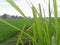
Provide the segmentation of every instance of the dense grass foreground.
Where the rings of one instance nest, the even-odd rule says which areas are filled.
[[[60,45],[60,35],[59,37],[60,33],[60,26],[58,21],[58,17],[57,14],[58,16],[57,9],[57,5],[56,0],[53,0],[54,12],[54,24],[52,24],[51,17],[51,13],[50,9],[51,11],[50,6],[50,0],[49,1],[49,6],[48,4],[49,11],[48,9],[49,13],[49,19],[47,21],[46,16],[44,9],[43,10],[40,9],[42,9],[40,4],[38,4],[39,8],[39,11],[37,11],[37,10],[33,4],[34,3],[30,3],[32,4],[32,7],[31,7],[34,18],[33,17],[34,21],[26,30],[31,30],[32,27],[32,36],[31,33],[28,32],[30,31],[26,32],[24,31],[26,26],[25,25],[27,24],[23,25],[22,30],[19,30],[21,29],[17,26],[12,25],[14,24],[9,23],[6,21],[2,19],[0,19],[0,21],[4,23],[17,30],[20,31],[20,35],[18,37],[16,45],[18,45],[21,41],[22,43],[22,45],[24,45],[24,43],[22,39],[23,39],[23,35],[25,35],[28,40],[28,45],[31,45],[32,42],[32,45],[53,45],[53,41],[55,40],[55,41],[54,45]],[[32,22],[29,22],[29,20],[22,11],[13,1],[14,0],[8,0],[6,1],[12,5],[10,6],[12,6],[24,17],[26,21],[30,24]],[[44,15],[44,19],[43,21],[42,12],[43,11]],[[53,38],[51,37],[54,37],[54,40],[52,40]],[[38,18],[37,16],[38,14]]]

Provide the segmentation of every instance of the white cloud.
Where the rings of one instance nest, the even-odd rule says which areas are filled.
[[[0,5],[8,5],[7,2],[0,2]]]

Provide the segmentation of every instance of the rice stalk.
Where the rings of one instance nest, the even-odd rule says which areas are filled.
[[[60,45],[60,35],[59,37],[60,33],[60,29],[59,31],[60,27],[58,21],[58,16],[57,5],[57,0],[53,0],[54,11],[54,15],[55,25],[56,34],[55,39],[56,37],[56,45]]]
[[[22,35],[24,31],[25,27],[25,26],[24,24],[23,29],[20,33],[18,37],[16,45],[19,45],[19,43],[22,39]],[[24,45],[24,44],[23,43],[23,45]]]
[[[28,19],[23,12],[15,3],[13,0],[7,0],[8,3],[10,3],[10,5],[16,9],[28,22]]]

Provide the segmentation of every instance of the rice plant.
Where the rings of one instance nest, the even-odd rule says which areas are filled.
[[[39,11],[37,11],[36,7],[33,4],[32,2],[30,2],[32,6],[31,9],[32,10],[33,18],[34,21],[33,24],[31,24],[31,26],[28,27],[28,29],[26,29],[29,32],[30,29],[32,29],[32,35],[24,31],[25,26],[23,25],[23,29],[22,30],[17,27],[11,24],[11,23],[9,23],[6,21],[2,19],[0,19],[1,22],[5,23],[5,24],[9,25],[11,27],[18,30],[18,31],[20,31],[20,35],[18,37],[16,45],[19,45],[20,42],[22,42],[22,45],[24,45],[24,43],[22,39],[23,37],[21,36],[26,35],[29,41],[27,42],[28,43],[28,45],[53,45],[52,37],[56,38],[54,39],[55,40],[55,43],[54,43],[55,45],[60,45],[60,36],[59,35],[60,35],[60,26],[59,26],[59,22],[58,22],[57,3],[56,3],[56,0],[53,0],[53,6],[54,6],[53,8],[54,8],[54,22],[55,24],[54,24],[54,27],[52,23],[53,23],[51,19],[51,11],[50,11],[51,9],[50,9],[50,0],[49,0],[49,4],[48,4],[48,12],[49,12],[49,17],[47,21],[46,14],[45,14],[45,11],[44,8],[43,9],[41,8],[41,4],[38,4],[39,7]],[[26,21],[30,23],[29,20],[22,11],[14,2],[13,0],[7,0],[8,3],[10,3],[11,6],[14,7],[24,17],[24,19],[26,19]],[[44,17],[42,17],[42,10],[44,14]],[[49,20],[49,21],[48,21]]]

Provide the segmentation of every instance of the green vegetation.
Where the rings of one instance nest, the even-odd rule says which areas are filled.
[[[8,39],[13,37],[17,34],[19,34],[19,31],[9,26],[2,22],[1,21],[0,19],[0,43],[6,41]],[[29,24],[29,23],[24,20],[26,19],[2,19],[6,21],[7,21],[7,22],[12,24],[13,25],[17,26],[18,28],[22,30],[24,24],[25,26],[26,24],[26,28],[28,28],[29,25],[31,25],[32,22],[32,20],[30,20],[31,23]]]
[[[37,31],[35,26],[35,24],[33,24],[34,23],[34,19],[30,19],[30,23],[28,23],[25,19],[1,19],[7,22],[12,24],[13,25],[20,29],[20,30],[24,29],[24,30],[26,33],[30,34],[31,36],[33,36],[32,34],[34,34],[34,39],[38,40],[36,38],[38,37],[38,35],[36,35]],[[2,23],[0,18],[0,43],[2,43],[12,38],[13,37],[16,36],[18,34],[19,35],[19,30],[16,29],[11,27],[11,26],[6,25],[6,23],[3,23],[3,22]],[[54,18],[51,18],[52,19],[51,22],[53,22],[51,23],[52,24],[52,27],[51,27],[52,29],[51,30],[52,30],[52,33],[51,33],[52,36],[55,31],[54,31],[55,29],[54,29]],[[43,28],[45,26],[45,23],[44,23],[44,18],[42,18],[43,20],[42,20],[43,22],[40,22],[43,27],[40,28],[45,29]],[[22,35],[22,39],[25,39],[26,37],[28,39],[30,38],[24,34]],[[31,28],[30,30],[27,30],[27,28],[29,28],[31,26],[31,24],[33,24],[32,26],[33,26],[33,28]],[[46,18],[47,20],[48,21],[49,18]],[[36,41],[35,43],[37,43]],[[60,20],[59,21],[60,22]],[[59,18],[60,19],[60,18]],[[53,23],[53,24],[52,23]],[[43,24],[43,25],[42,24]],[[27,31],[26,30],[27,30]],[[17,38],[16,38],[17,39]],[[34,43],[33,43],[34,44]]]
[[[0,23],[3,23],[1,24],[2,27],[1,27],[1,29],[3,33],[2,34],[0,34],[1,35],[1,38],[2,40],[7,39],[4,37],[4,38],[2,38],[4,33],[6,33],[7,36],[6,36],[8,38],[8,37],[11,37],[11,35],[14,36],[18,31],[20,35],[18,36],[17,42],[16,42],[16,45],[19,45],[20,42],[22,43],[22,45],[24,45],[24,43],[22,39],[25,37],[26,38],[28,39],[28,43],[30,43],[28,45],[31,45],[32,42],[32,45],[52,45],[53,44],[52,37],[56,38],[54,40],[55,40],[55,43],[54,44],[56,44],[56,45],[60,45],[60,36],[59,35],[60,35],[60,30],[59,30],[60,29],[60,25],[59,25],[60,22],[59,23],[58,16],[57,16],[58,14],[57,14],[57,3],[56,3],[56,0],[53,0],[53,6],[54,6],[54,19],[53,18],[51,18],[51,11],[50,11],[51,9],[50,9],[50,0],[49,0],[49,5],[48,5],[48,8],[49,10],[48,11],[49,11],[49,18],[46,18],[46,14],[45,14],[45,11],[44,8],[43,9],[41,8],[41,5],[39,3],[38,6],[39,6],[39,11],[38,12],[34,5],[33,5],[33,3],[30,2],[32,4],[31,10],[32,9],[32,13],[34,17],[33,19],[30,19],[25,16],[25,14],[22,12],[22,10],[15,4],[13,0],[7,0],[7,2],[9,2],[11,4],[11,6],[13,6],[25,18],[20,20],[20,19],[18,19],[16,20],[16,19],[0,19]],[[5,30],[2,28],[3,26],[4,25],[4,28],[5,28],[6,32],[3,32]],[[44,15],[44,18],[42,17],[42,10]],[[6,33],[8,31],[8,33]],[[4,24],[2,25],[2,24]],[[10,28],[10,27],[12,27]],[[38,16],[38,17],[37,17]],[[6,28],[5,28],[6,27]],[[10,29],[10,30],[9,30]],[[9,30],[9,31],[8,30]],[[28,31],[28,32],[27,32]],[[8,34],[8,35],[7,35]]]

